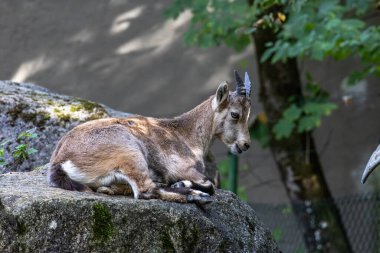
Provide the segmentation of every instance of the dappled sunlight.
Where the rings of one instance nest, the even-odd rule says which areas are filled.
[[[105,74],[110,74],[121,64],[119,59],[112,57],[108,57],[97,61],[92,64],[91,65],[89,68],[90,71],[95,71],[102,74],[107,75]]]
[[[130,25],[130,24],[129,20],[134,19],[140,16],[145,8],[145,6],[139,6],[131,10],[125,12],[117,16],[116,17],[113,22],[109,31],[111,35],[115,35],[120,33],[128,29]]]
[[[184,12],[175,20],[169,20],[164,23],[163,27],[157,28],[155,32],[145,35],[139,37],[135,39],[129,41],[119,47],[114,52],[119,55],[125,55],[134,52],[149,49],[155,49],[151,52],[154,56],[167,50],[171,44],[177,40],[181,35],[176,30],[184,25],[190,20],[191,16],[191,12]]]
[[[53,60],[52,59],[48,59],[46,56],[42,55],[32,60],[29,60],[22,63],[21,64],[12,76],[10,80],[17,82],[23,82],[27,80],[30,77],[36,74],[49,68],[53,64]]]
[[[79,42],[80,43],[87,43],[91,41],[94,37],[94,33],[91,31],[87,29],[82,29],[74,35],[68,39],[68,42],[75,43]]]

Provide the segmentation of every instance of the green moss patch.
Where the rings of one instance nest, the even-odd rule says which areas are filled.
[[[95,203],[93,206],[93,212],[94,210],[93,219],[93,223],[92,227],[93,233],[93,240],[97,243],[103,244],[110,239],[114,232],[114,225],[112,221],[112,216],[108,208],[108,207],[101,203]]]
[[[164,251],[167,252],[171,252],[169,253],[173,252],[174,253],[175,251],[174,245],[170,236],[168,233],[163,233],[160,239],[161,239],[161,240],[163,247]]]
[[[93,112],[96,108],[97,109],[101,111],[104,111],[103,107],[102,107],[98,104],[93,102],[82,99],[78,99],[77,101],[80,102],[80,105],[78,105],[81,110],[81,107],[85,110],[89,112]]]
[[[13,122],[18,118],[19,118],[26,122],[32,122],[35,126],[39,127],[43,127],[50,118],[49,114],[45,112],[29,112],[25,111],[28,107],[28,105],[20,103],[15,106],[8,111],[7,114],[12,118]]]
[[[24,221],[23,222],[20,218],[16,218],[17,230],[16,228],[17,234],[21,236],[26,234],[27,230],[27,227]]]

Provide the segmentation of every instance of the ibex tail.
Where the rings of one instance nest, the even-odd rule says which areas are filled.
[[[68,190],[77,191],[84,191],[88,189],[88,187],[83,184],[80,183],[72,180],[62,168],[61,164],[52,164],[50,170],[50,172],[48,176],[49,178],[49,182],[55,186]]]

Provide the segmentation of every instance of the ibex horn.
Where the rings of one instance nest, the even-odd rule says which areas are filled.
[[[367,164],[363,173],[362,178],[361,180],[363,184],[365,183],[368,177],[374,170],[376,168],[380,166],[380,144],[371,156]]]
[[[236,91],[238,95],[242,95],[246,96],[246,89],[243,81],[240,76],[236,70],[234,70],[235,77],[236,83]]]
[[[236,91],[238,95],[241,95],[249,97],[250,95],[251,87],[251,83],[249,79],[248,73],[246,71],[245,75],[245,79],[244,83],[243,81],[239,74],[235,69],[234,71],[236,82]]]
[[[244,83],[247,95],[247,97],[250,97],[251,93],[251,84],[248,73],[246,71],[245,73],[245,78]]]

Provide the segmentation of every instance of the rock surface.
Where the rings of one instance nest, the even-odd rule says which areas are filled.
[[[14,172],[0,175],[0,252],[260,252],[279,252],[270,234],[263,226],[252,209],[230,192],[220,191],[213,197],[214,201],[202,209],[193,204],[182,204],[166,202],[159,200],[136,200],[123,196],[109,196],[100,194],[75,192],[49,187],[47,183],[45,169],[29,172]]]
[[[73,192],[51,187],[47,183],[45,165],[48,161],[58,139],[70,129],[85,121],[107,117],[126,117],[131,114],[116,111],[103,105],[77,98],[53,93],[46,89],[36,85],[0,81],[0,141],[9,140],[8,144],[0,145],[0,149],[4,147],[4,156],[9,165],[0,166],[0,252],[185,252],[279,252],[268,230],[264,228],[251,208],[240,200],[232,193],[220,191],[213,197],[214,201],[203,208],[198,207],[193,204],[182,204],[152,200],[136,200],[122,196],[108,196],[99,194]],[[39,151],[21,160],[13,157],[15,148],[23,143]],[[25,140],[18,139],[18,134],[33,128],[38,138]],[[211,158],[206,167],[209,177],[215,177],[216,169],[215,164]]]
[[[45,88],[33,84],[23,83],[18,83],[7,81],[0,81],[0,141],[9,140],[10,142],[6,145],[4,154],[10,165],[3,167],[0,166],[0,174],[10,171],[29,171],[47,163],[58,139],[70,129],[79,124],[89,120],[113,116],[114,117],[124,117],[131,114],[119,112],[100,104],[78,98],[58,94],[51,92]],[[18,160],[13,158],[12,154],[15,147],[21,143],[16,139],[20,133],[30,129],[34,129],[38,136],[36,139],[28,140],[28,145],[38,150],[38,154],[32,155],[27,159]]]

